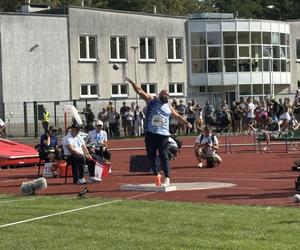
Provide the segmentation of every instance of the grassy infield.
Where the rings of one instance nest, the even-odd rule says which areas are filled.
[[[231,249],[278,249],[282,250],[291,249],[299,249],[300,212],[297,208],[272,208],[253,206],[238,206],[214,205],[176,202],[123,200],[108,204],[70,213],[2,228],[0,228],[0,242],[1,249],[120,249]],[[109,200],[96,198],[80,199],[80,200],[63,197],[38,196],[34,197],[18,197],[0,196],[0,226],[5,224],[91,205],[108,202]]]

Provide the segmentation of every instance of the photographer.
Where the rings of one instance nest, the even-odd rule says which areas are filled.
[[[208,167],[200,161],[202,161],[202,159],[208,160],[207,159],[211,158],[215,164],[219,165],[222,161],[221,157],[216,153],[216,150],[218,150],[218,140],[216,136],[216,135],[211,134],[211,130],[210,127],[206,126],[204,128],[204,133],[200,135],[196,138],[194,152],[196,157],[198,161],[198,167],[202,168],[203,167]]]

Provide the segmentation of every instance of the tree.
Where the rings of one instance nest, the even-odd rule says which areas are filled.
[[[271,19],[278,20],[281,16],[281,20],[296,19],[300,18],[300,0],[284,0],[286,1],[278,0],[85,0],[85,6],[89,6],[95,8],[105,8],[118,10],[133,11],[138,12],[153,13],[155,5],[158,14],[183,15],[191,14],[195,12],[210,12],[233,13],[237,14],[239,18],[246,18]],[[32,0],[32,3],[49,3],[52,8],[59,7],[63,5],[70,5],[81,6],[82,0]],[[0,11],[5,12],[13,12],[26,0],[0,0]],[[271,9],[266,7],[273,4],[276,8]]]

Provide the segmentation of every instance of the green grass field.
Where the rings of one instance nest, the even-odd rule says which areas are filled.
[[[299,245],[298,233],[300,229],[300,210],[296,208],[282,208],[250,206],[209,205],[205,204],[176,202],[154,201],[112,200],[96,198],[78,199],[67,197],[39,196],[25,197],[0,196],[0,235],[1,249],[124,249],[233,249],[256,249],[278,249],[282,250],[293,249],[298,249]],[[22,223],[6,226],[5,225],[21,221]],[[41,216],[46,217],[34,220],[27,221]],[[80,208],[72,212],[66,212]]]

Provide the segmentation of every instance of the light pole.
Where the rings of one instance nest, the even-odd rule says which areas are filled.
[[[277,7],[273,5],[268,5],[267,8],[270,9],[277,10],[279,14],[279,21],[281,21],[281,12],[280,8]]]
[[[131,46],[131,50],[132,48],[134,52],[134,62],[135,68],[134,66],[135,72],[135,83],[139,82],[138,81],[137,74],[137,60],[136,56],[138,48],[138,46]],[[137,93],[136,96],[136,105],[138,105],[139,97]]]
[[[273,92],[272,76],[272,68],[273,70],[271,58],[272,51],[272,47],[270,46],[268,47],[269,55],[269,76],[270,80],[269,78],[270,82],[270,98],[272,98],[273,94],[274,90]]]

